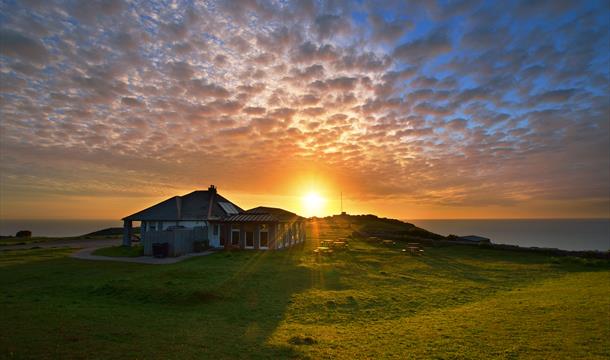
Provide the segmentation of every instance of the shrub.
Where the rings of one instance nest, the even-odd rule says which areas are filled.
[[[28,230],[21,230],[16,233],[16,237],[23,238],[28,238],[32,236],[32,232]]]
[[[295,336],[289,339],[289,343],[295,345],[312,345],[316,343],[317,343],[317,341],[311,337],[306,336],[306,337],[299,336]]]
[[[197,253],[200,252],[202,252],[208,249],[209,249],[209,242],[208,240],[204,240],[202,241],[195,241],[193,244],[193,251]]]

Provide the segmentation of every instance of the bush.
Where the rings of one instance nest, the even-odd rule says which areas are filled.
[[[316,343],[317,343],[317,341],[311,337],[307,336],[295,336],[291,338],[287,341],[291,344],[296,345],[312,345]]]
[[[209,241],[207,240],[203,240],[205,241],[195,241],[193,244],[193,251],[196,253],[198,253],[206,250],[209,249]]]
[[[28,230],[21,230],[16,233],[16,237],[21,238],[28,238],[32,236],[32,232]]]

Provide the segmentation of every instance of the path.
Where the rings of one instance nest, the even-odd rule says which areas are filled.
[[[69,255],[74,258],[83,260],[106,261],[111,261],[135,263],[148,264],[171,264],[179,262],[189,258],[209,255],[215,252],[213,251],[207,251],[199,253],[192,253],[177,257],[156,258],[151,256],[129,257],[113,257],[92,255],[92,252],[97,248],[85,248]]]
[[[91,240],[84,239],[80,240],[61,240],[27,244],[21,245],[0,246],[0,250],[15,250],[37,248],[57,248],[64,247],[81,249],[70,254],[70,257],[83,260],[124,262],[147,264],[171,264],[179,262],[189,258],[210,255],[214,251],[208,251],[200,253],[193,253],[177,257],[157,258],[145,256],[135,257],[113,257],[92,255],[92,252],[100,248],[113,246],[117,246],[121,244],[121,239],[107,239]]]

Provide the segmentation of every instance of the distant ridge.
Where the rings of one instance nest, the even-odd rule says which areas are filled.
[[[81,236],[84,236],[82,237],[104,236],[118,236],[123,234],[123,228],[121,227],[111,227],[96,231],[95,231]],[[133,229],[134,233],[139,233],[140,231],[140,227],[134,227]]]

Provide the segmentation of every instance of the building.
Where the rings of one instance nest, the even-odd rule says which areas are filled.
[[[462,241],[467,242],[479,244],[490,244],[491,240],[488,238],[483,237],[475,235],[470,235],[466,236],[463,236],[457,237],[458,241]]]
[[[193,251],[195,242],[204,241],[214,248],[238,249],[279,249],[301,243],[305,241],[305,218],[283,209],[267,207],[259,207],[245,211],[240,207],[219,194],[215,186],[211,185],[208,190],[192,192],[186,195],[173,197],[122,219],[124,223],[123,245],[131,247],[132,227],[133,221],[141,221],[141,236],[145,255],[152,255],[152,243],[168,243],[170,255],[178,256]]]

